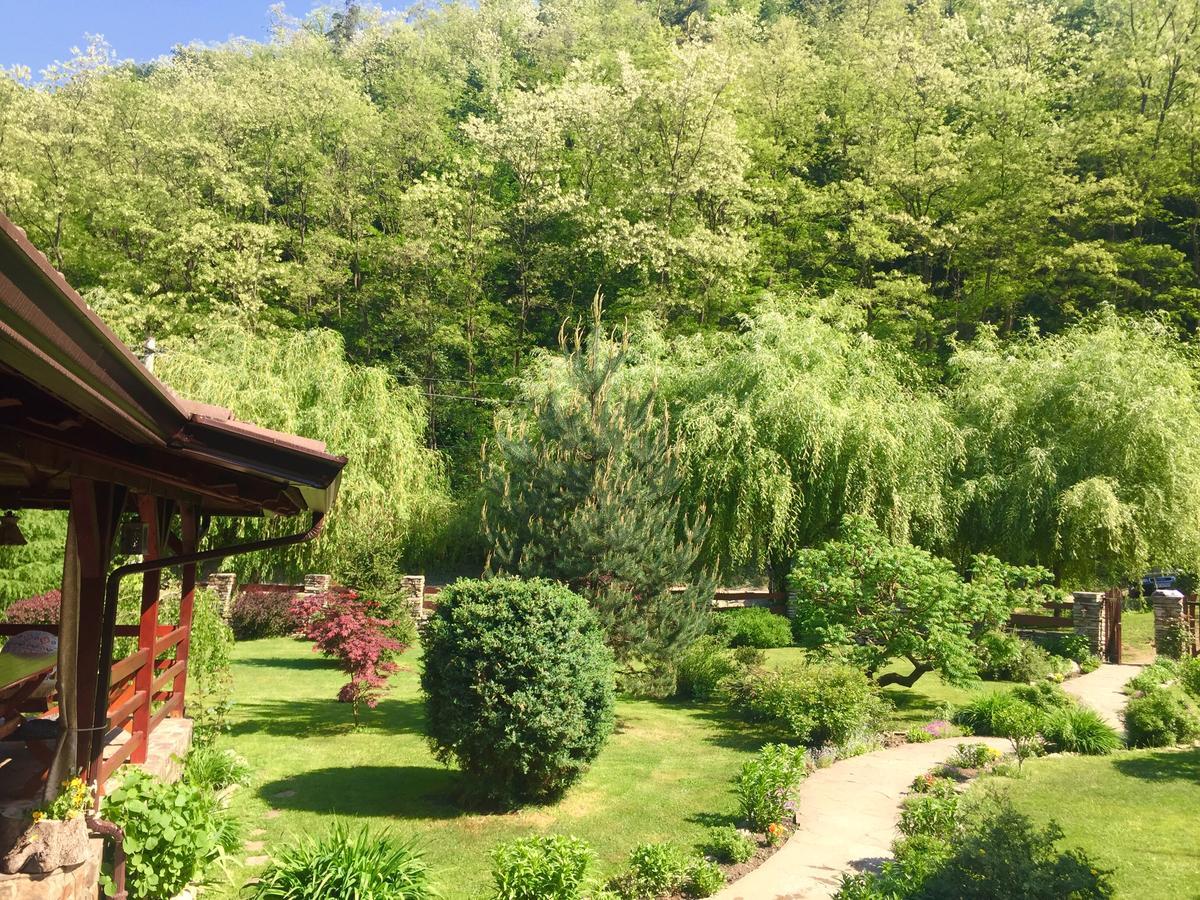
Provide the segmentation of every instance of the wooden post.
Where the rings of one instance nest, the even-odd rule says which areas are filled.
[[[188,629],[176,650],[176,662],[184,663],[184,668],[174,679],[173,694],[185,698],[187,673],[186,666],[190,649],[190,631],[192,623],[195,597],[197,567],[195,563],[183,565],[181,575],[181,594],[179,618],[179,626]],[[180,510],[182,548],[181,552],[185,554],[195,552],[198,544],[198,514],[195,507],[187,506]],[[184,716],[184,702],[182,698],[174,716]]]
[[[138,652],[146,651],[147,657],[134,676],[134,696],[141,695],[141,702],[135,709],[132,720],[132,736],[141,735],[142,739],[131,754],[130,761],[138,765],[146,761],[149,739],[151,707],[151,694],[155,671],[154,646],[157,638],[158,604],[161,585],[161,576],[159,570],[143,573],[138,639]],[[137,498],[139,516],[146,528],[146,543],[143,556],[147,559],[155,559],[161,556],[159,506],[155,497],[143,495]]]
[[[78,738],[77,761],[88,766],[89,778],[97,778],[102,760],[107,720],[97,721],[96,706],[101,693],[107,699],[108,685],[99,685],[100,653],[103,641],[105,585],[117,518],[124,504],[125,489],[121,486],[78,478],[71,478],[70,514],[76,526],[75,543],[79,566],[79,635],[75,684]]]

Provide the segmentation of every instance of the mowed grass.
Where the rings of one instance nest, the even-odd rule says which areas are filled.
[[[602,874],[617,872],[637,842],[671,840],[688,848],[702,839],[709,825],[732,822],[736,808],[730,780],[763,741],[710,706],[622,699],[617,706],[617,728],[594,765],[561,802],[503,815],[465,811],[458,803],[459,774],[435,760],[423,734],[424,713],[418,685],[418,650],[411,650],[400,659],[405,669],[393,678],[394,688],[374,711],[366,711],[361,729],[351,729],[351,708],[334,700],[345,679],[332,663],[311,652],[310,645],[287,638],[238,643],[234,655],[235,705],[230,736],[221,742],[246,756],[256,772],[253,786],[235,795],[235,806],[251,828],[265,831],[249,839],[266,842],[264,853],[291,835],[325,833],[335,816],[389,830],[399,837],[416,836],[447,899],[488,896],[491,849],[499,842],[529,834],[569,833],[588,840],[600,855]],[[255,873],[236,866],[230,876],[238,882]]]
[[[1122,612],[1121,625],[1122,662],[1128,664],[1149,663],[1154,661],[1156,657],[1154,641],[1153,611],[1144,612]]]
[[[1065,833],[1063,847],[1082,847],[1100,867],[1113,869],[1118,896],[1143,900],[1191,900],[1200,896],[1200,748],[1187,750],[1125,751],[1106,757],[1056,756],[1029,761],[1022,779],[996,779],[1009,793],[1017,807],[1041,823],[1056,820]]]

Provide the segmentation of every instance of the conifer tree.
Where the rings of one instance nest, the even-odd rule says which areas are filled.
[[[603,332],[598,296],[588,339],[578,329],[570,340],[560,335],[561,354],[545,358],[525,379],[513,411],[501,417],[485,466],[484,530],[489,542],[489,567],[492,571],[558,579],[588,598],[598,613],[619,663],[657,672],[704,631],[714,582],[697,564],[705,522],[684,520],[679,502],[682,475],[663,406],[653,385],[632,377],[625,338]]]

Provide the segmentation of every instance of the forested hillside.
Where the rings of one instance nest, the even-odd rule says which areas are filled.
[[[1177,402],[1195,410],[1188,342],[1200,316],[1200,98],[1196,89],[1200,6],[1175,0],[1018,0],[640,3],[629,0],[482,0],[389,17],[359,4],[279,25],[271,43],[178,48],[169,58],[136,66],[99,41],[42,77],[12,70],[0,82],[0,206],[131,343],[153,334],[168,352],[220,321],[255,335],[323,327],[340,333],[350,362],[378,366],[424,397],[426,446],[444,453],[454,494],[471,493],[497,408],[531,389],[536,348],[557,348],[563,323],[585,319],[599,290],[609,324],[628,323],[634,354],[670,402],[698,500],[716,517],[704,540],[722,566],[763,565],[829,533],[843,513],[869,506],[893,533],[949,548],[1012,545],[1014,557],[1066,560],[1062,493],[1094,475],[1102,481],[1077,497],[1138,563],[1149,556],[1128,496],[1105,464],[1026,469],[1046,489],[1044,529],[1018,548],[1010,496],[983,472],[960,428],[987,429],[989,390],[1019,393],[1047,368],[1004,369],[1010,341],[1025,361],[1098,341],[1111,365],[1138,369],[1178,357]],[[841,415],[781,422],[772,391],[803,392]],[[1163,474],[1170,506],[1192,482]],[[1122,318],[1160,321],[1135,327],[1125,355]],[[1031,349],[1029,329],[1067,341]],[[738,424],[755,432],[738,446],[723,445]],[[994,432],[996,454],[1022,445]],[[1135,476],[1174,465],[1161,454]],[[957,532],[964,515],[974,524],[970,541]],[[817,502],[803,486],[824,478]],[[1143,415],[1131,398],[1121,417]]]

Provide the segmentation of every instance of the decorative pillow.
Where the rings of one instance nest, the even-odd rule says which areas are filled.
[[[57,636],[48,632],[35,630],[20,633],[10,638],[0,652],[26,656],[36,656],[57,652],[58,646],[58,640]]]

